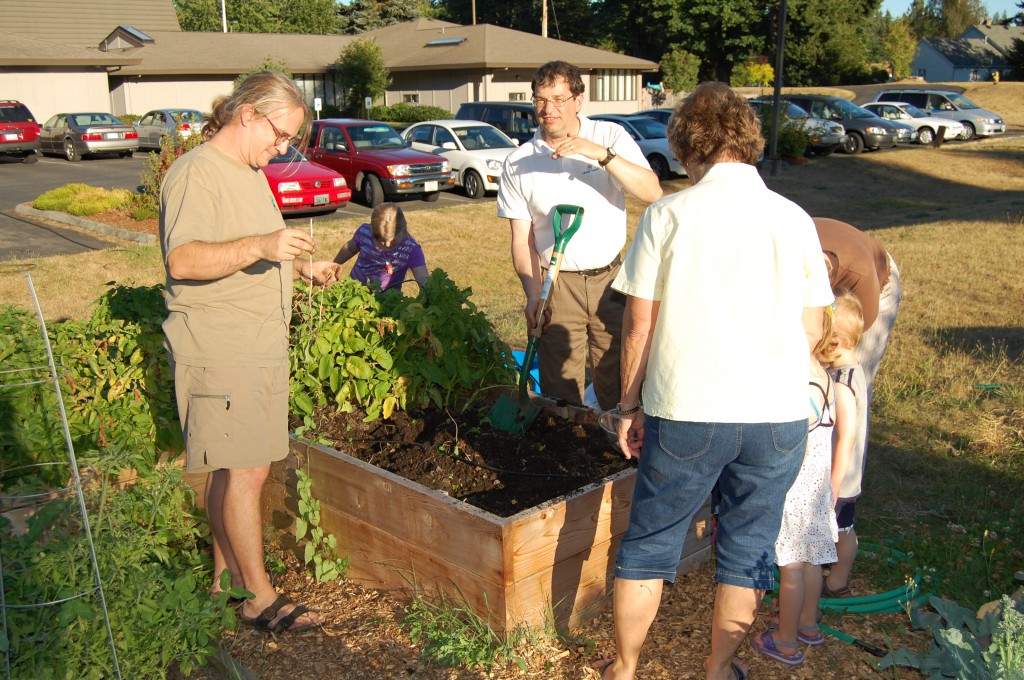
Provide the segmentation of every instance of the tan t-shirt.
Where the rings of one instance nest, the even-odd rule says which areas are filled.
[[[835,289],[847,288],[861,301],[865,331],[874,323],[878,314],[880,293],[888,280],[889,274],[888,254],[880,242],[853,226],[833,219],[815,217],[814,221],[822,250],[831,260],[833,269],[832,284]]]
[[[163,325],[168,349],[176,362],[196,366],[278,366],[288,363],[288,325],[290,317],[292,286],[292,262],[278,263],[263,260],[221,279],[209,281],[179,280],[167,276],[165,298],[169,314]],[[269,233],[286,227],[264,174],[232,159],[209,144],[203,144],[177,160],[166,175],[161,190],[160,236],[165,265],[169,253],[179,246],[193,241],[227,242],[250,236]]]

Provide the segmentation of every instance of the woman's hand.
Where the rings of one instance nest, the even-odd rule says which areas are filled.
[[[645,414],[641,411],[625,416],[618,416],[618,432],[619,436],[618,443],[621,450],[627,459],[639,459],[644,431]]]

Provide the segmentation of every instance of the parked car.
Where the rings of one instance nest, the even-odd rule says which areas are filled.
[[[846,153],[855,154],[865,150],[872,150],[895,147],[899,136],[898,128],[887,121],[841,97],[821,95],[787,95],[782,98],[797,105],[814,117],[841,122],[848,138],[841,148]]]
[[[105,153],[116,153],[122,157],[130,157],[139,146],[138,135],[133,126],[127,125],[109,113],[60,113],[53,116],[43,124],[39,134],[40,149],[41,153],[62,154],[69,161],[76,162],[86,155]]]
[[[327,167],[311,161],[297,149],[290,146],[285,154],[275,156],[263,170],[279,208],[286,217],[306,213],[331,212],[347,205],[351,199],[352,193],[342,175]]]
[[[930,115],[956,121],[964,125],[967,139],[1005,133],[1006,127],[1003,118],[998,114],[981,108],[962,95],[951,91],[911,89],[913,90],[886,90],[878,93],[873,101],[886,102],[902,102],[911,104]]]
[[[651,168],[661,181],[667,179],[673,174],[685,176],[687,172],[674,156],[669,148],[665,125],[647,116],[607,114],[596,114],[588,117],[594,120],[601,120],[613,122],[623,127],[637,143],[643,152]]]
[[[23,162],[30,163],[37,161],[37,151],[39,147],[38,135],[40,127],[27,107],[20,102],[13,100],[0,100],[0,155],[9,155],[21,157]]]
[[[956,121],[938,117],[934,117],[910,104],[899,102],[870,102],[863,105],[864,108],[887,120],[902,123],[913,127],[918,133],[917,141],[922,144],[931,144],[940,126],[945,128],[943,139],[947,141],[957,139],[966,139],[968,134],[964,125]]]
[[[376,207],[388,197],[402,195],[419,194],[425,201],[437,201],[440,192],[454,187],[454,179],[449,161],[439,156],[412,149],[391,126],[384,122],[353,119],[324,119],[313,122],[306,154],[311,160],[328,167],[343,175],[349,187],[359,191],[362,202],[371,207]]]
[[[532,103],[518,102],[496,102],[485,101],[466,103],[462,104],[454,117],[459,120],[469,120],[485,122],[497,128],[511,138],[522,143],[531,140],[539,125],[535,108]]]
[[[463,187],[467,196],[474,199],[482,197],[486,191],[498,191],[504,159],[519,145],[495,127],[480,121],[437,120],[413,124],[403,131],[402,136],[414,149],[443,156],[449,160],[455,179],[455,185]]]
[[[177,133],[183,140],[191,135],[201,133],[201,123],[205,115],[202,111],[191,109],[161,109],[148,112],[134,124],[138,135],[140,148],[150,148],[159,149],[162,136]]]
[[[640,115],[652,118],[666,125],[667,126],[670,118],[674,112],[674,108],[655,108],[637,112],[632,115]]]
[[[918,132],[914,127],[902,121],[892,120],[885,121],[896,127],[898,135],[897,140],[897,144],[909,144],[917,141],[918,137]]]
[[[806,111],[795,104],[782,100],[781,105],[783,118],[798,125],[809,137],[808,153],[823,155],[829,155],[846,142],[846,133],[842,124],[833,120],[827,120],[810,116]],[[771,116],[773,104],[772,100],[753,99],[748,101],[763,123]]]

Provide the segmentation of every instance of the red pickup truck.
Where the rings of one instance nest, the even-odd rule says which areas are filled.
[[[353,119],[324,119],[313,122],[309,144],[306,151],[309,158],[342,174],[348,185],[364,204],[374,208],[388,197],[399,195],[420,194],[425,201],[436,201],[441,191],[454,188],[454,179],[449,162],[443,157],[411,149],[391,126],[382,122]]]

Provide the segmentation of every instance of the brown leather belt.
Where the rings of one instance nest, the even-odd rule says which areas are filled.
[[[575,274],[588,277],[596,276],[608,272],[613,268],[621,264],[621,258],[618,254],[608,265],[598,268],[573,271],[563,271],[564,274]]]

